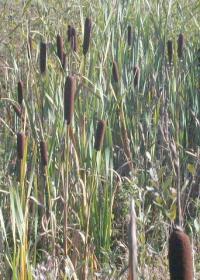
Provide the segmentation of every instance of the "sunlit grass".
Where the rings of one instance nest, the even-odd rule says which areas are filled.
[[[167,242],[171,226],[177,219],[177,191],[180,192],[184,228],[191,238],[194,248],[195,275],[197,280],[200,272],[199,231],[199,183],[200,132],[199,58],[198,58],[200,22],[199,1],[61,1],[47,1],[28,1],[24,4],[12,1],[3,1],[0,5],[0,27],[2,31],[0,43],[0,193],[0,265],[5,268],[1,275],[7,280],[10,274],[15,279],[40,279],[39,275],[44,274],[47,279],[91,279],[105,277],[109,279],[127,279],[128,250],[127,229],[129,221],[129,209],[132,198],[134,199],[137,219],[138,265],[138,279],[166,279],[168,274]],[[68,127],[64,121],[64,89],[66,78],[73,74],[77,85],[72,123]],[[99,120],[106,120],[105,137],[100,152],[94,149],[96,129]],[[86,17],[91,18],[92,26],[91,39],[85,57],[83,52],[84,26]],[[57,56],[56,38],[58,33],[63,38],[66,57],[66,69],[63,69],[61,61]],[[17,133],[23,131],[26,135],[25,153],[22,160],[17,160]],[[41,41],[47,44],[47,67],[45,73],[41,75],[39,66]],[[76,28],[77,40],[77,51],[72,50],[71,43],[67,41],[68,24]],[[40,141],[46,141],[48,150],[48,163],[41,162]],[[179,59],[177,52],[177,40],[180,33],[184,36],[183,58]],[[23,104],[18,104],[17,83],[23,81]],[[168,62],[167,40],[172,40],[172,65]],[[113,60],[118,68],[118,78],[113,77]],[[132,41],[128,43],[128,28],[130,24],[132,31]],[[16,114],[13,105],[18,106],[21,116]],[[136,76],[134,69],[139,69],[138,81]],[[26,47],[32,38],[32,48]]]

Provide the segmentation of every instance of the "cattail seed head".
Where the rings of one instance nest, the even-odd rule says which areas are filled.
[[[169,241],[169,251],[168,258],[169,256],[169,261],[170,279],[173,280],[192,280],[193,278],[193,267],[192,250],[189,238],[182,230],[177,228],[178,229],[174,229],[170,236]]]
[[[25,141],[25,134],[21,132],[17,134],[17,156],[19,160],[22,160],[24,155]]]
[[[119,80],[119,75],[117,63],[114,61],[113,60],[113,65],[112,70],[113,80],[117,83]]]
[[[64,71],[66,68],[66,53],[63,53],[62,67]]]
[[[72,29],[71,25],[68,25],[67,35],[67,39],[69,43],[71,40],[71,34],[72,36],[71,32],[72,34]]]
[[[94,147],[96,151],[100,151],[103,145],[105,130],[106,126],[106,122],[102,120],[99,120],[97,126],[95,138],[95,142]]]
[[[132,40],[132,30],[131,25],[128,25],[128,46],[131,46]]]
[[[169,65],[173,64],[172,63],[173,53],[173,44],[172,40],[168,40],[167,43],[167,49],[168,57]]]
[[[135,65],[133,70],[134,76],[134,87],[139,87],[140,75],[140,70],[139,66],[136,65],[136,67]]]
[[[91,36],[92,22],[90,18],[86,18],[85,22],[84,31],[83,49],[83,52],[84,56],[87,54],[89,47]]]
[[[76,81],[74,77],[72,76],[68,76],[66,79],[64,93],[64,120],[67,121],[68,126],[71,123],[73,115],[74,109],[74,100],[76,89]]]
[[[40,45],[40,70],[41,74],[43,74],[46,72],[46,68],[47,52],[47,47],[46,43],[41,42]]]
[[[74,27],[72,27],[71,30],[71,47],[74,52],[78,51],[77,50],[77,38],[76,31]]]
[[[58,33],[57,38],[57,54],[62,64],[63,58],[63,39],[62,38]]]
[[[18,83],[18,102],[21,106],[22,105],[23,99],[23,82],[20,80]]]
[[[178,58],[181,59],[183,58],[183,54],[184,44],[184,37],[182,33],[180,33],[177,41],[178,48],[177,49]]]
[[[40,148],[41,162],[44,167],[47,166],[48,162],[48,152],[47,145],[45,141],[41,141],[40,144]]]

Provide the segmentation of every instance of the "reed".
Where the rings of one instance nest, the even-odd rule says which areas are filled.
[[[83,48],[83,53],[85,57],[87,53],[88,52],[91,38],[91,36],[92,22],[90,18],[86,18],[85,20],[84,33]]]
[[[42,42],[40,44],[40,72],[41,74],[45,74],[46,70],[47,54],[47,47],[46,43]]]
[[[182,229],[177,227],[177,228],[173,229],[169,239],[169,255],[168,253],[169,263],[170,279],[173,280],[192,280],[193,278],[193,266],[192,249],[189,238],[183,231]]]
[[[96,151],[100,151],[103,145],[105,130],[106,126],[106,122],[103,120],[99,120],[97,126],[96,132],[95,141],[94,147]]]
[[[70,125],[73,117],[74,107],[74,100],[76,89],[76,81],[74,77],[72,76],[68,76],[66,79],[64,91],[64,119],[67,123],[67,125]]]

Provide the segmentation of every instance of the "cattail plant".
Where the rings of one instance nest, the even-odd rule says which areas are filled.
[[[64,119],[67,123],[68,125],[71,124],[72,119],[74,110],[74,100],[76,89],[76,81],[74,77],[72,76],[68,76],[66,79],[64,91]]]
[[[67,39],[69,43],[71,41],[72,29],[71,25],[68,25],[67,35]]]
[[[42,140],[40,143],[40,148],[41,162],[43,167],[47,166],[48,162],[48,153],[47,146],[46,142]]]
[[[19,118],[21,118],[22,114],[21,106],[20,109],[16,104],[12,104],[13,109],[18,117]]]
[[[21,132],[17,134],[17,154],[18,160],[22,160],[24,156],[25,142],[25,134],[22,132]]]
[[[135,204],[133,199],[131,202],[130,215],[130,219],[128,231],[129,243],[129,275],[128,280],[136,280],[137,278],[137,245],[136,226],[136,221]]]
[[[74,52],[78,51],[77,50],[77,38],[76,31],[74,27],[72,27],[71,30],[71,39],[70,37],[71,43],[71,47]]]
[[[96,151],[100,151],[103,145],[105,130],[106,126],[106,122],[103,120],[99,120],[98,124],[97,125],[95,140],[95,142],[94,147]]]
[[[119,76],[118,67],[116,61],[113,61],[112,73],[113,79],[117,84],[119,80]]]
[[[139,66],[135,65],[137,66],[134,66],[133,70],[134,76],[134,85],[135,89],[137,87],[139,87],[140,75],[140,70]]]
[[[168,40],[167,42],[167,46],[168,60],[170,66],[172,64],[173,52],[173,44],[172,40]]]
[[[40,45],[40,70],[41,74],[43,74],[46,72],[46,68],[47,52],[47,47],[46,43],[41,42]]]
[[[83,49],[83,52],[84,56],[86,55],[89,49],[90,39],[91,41],[91,36],[92,22],[90,18],[86,18],[85,22],[84,31]]]
[[[63,39],[62,38],[58,33],[56,41],[57,43],[57,56],[59,57],[61,64],[63,61]]]
[[[66,53],[63,53],[62,67],[64,71],[66,68]]]
[[[181,228],[177,227],[177,228],[173,229],[169,239],[169,255],[168,253],[169,263],[170,279],[173,280],[192,280],[193,278],[193,265],[192,250],[189,238],[183,231]]]
[[[21,79],[18,83],[18,88],[17,86],[18,90],[18,102],[21,106],[22,105],[23,99],[23,83]]]
[[[131,25],[128,25],[128,41],[127,39],[128,43],[128,46],[131,46],[132,40],[132,30]]]
[[[177,43],[178,46],[177,51],[178,57],[180,60],[183,59],[183,55],[184,43],[184,37],[182,33],[180,33],[178,38]]]

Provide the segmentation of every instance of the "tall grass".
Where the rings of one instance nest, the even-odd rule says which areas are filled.
[[[195,275],[197,280],[200,272],[199,261],[199,196],[200,114],[199,75],[199,26],[200,18],[198,1],[98,1],[49,1],[6,2],[0,5],[0,26],[2,33],[0,40],[0,80],[1,86],[0,101],[0,263],[3,268],[2,279],[32,279],[43,276],[47,279],[96,279],[128,279],[128,220],[130,200],[134,199],[136,212],[138,257],[137,274],[139,279],[169,279],[167,251],[167,241],[169,229],[177,221],[193,239]],[[105,136],[95,140],[98,123]],[[26,140],[19,146],[21,134],[26,135]],[[98,120],[106,120],[106,124]],[[76,91],[74,83],[76,78]]]

